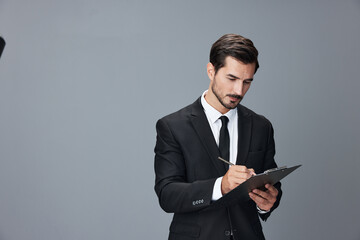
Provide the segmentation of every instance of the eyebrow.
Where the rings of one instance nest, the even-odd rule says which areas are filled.
[[[235,76],[231,74],[227,74],[227,76],[235,79],[240,79],[240,78]],[[253,81],[253,78],[248,78],[250,79],[244,79],[245,82],[245,80],[248,81]]]

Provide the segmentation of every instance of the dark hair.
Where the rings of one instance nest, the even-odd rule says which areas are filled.
[[[214,43],[211,48],[210,55],[210,61],[213,65],[215,69],[215,75],[219,69],[225,65],[225,59],[228,55],[246,64],[255,63],[255,73],[259,67],[258,58],[258,52],[251,40],[239,35],[235,34],[225,34]]]

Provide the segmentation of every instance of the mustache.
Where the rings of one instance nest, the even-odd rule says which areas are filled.
[[[239,99],[240,100],[244,99],[243,98],[243,96],[239,95],[231,94],[227,94],[227,96]]]

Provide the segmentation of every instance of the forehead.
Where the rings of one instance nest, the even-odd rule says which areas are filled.
[[[246,64],[230,56],[227,56],[225,59],[225,66],[218,70],[222,70],[228,74],[228,73],[233,74],[237,74],[246,75],[248,78],[249,76],[251,77],[254,75],[255,71],[255,63],[252,63]]]

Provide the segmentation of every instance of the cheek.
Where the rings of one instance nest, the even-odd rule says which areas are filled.
[[[250,86],[251,85],[248,85],[244,87],[245,93],[249,90]]]
[[[232,82],[231,82],[226,79],[221,79],[223,80],[220,80],[218,84],[220,89],[224,90],[225,91],[226,91],[232,88],[233,86]]]
[[[232,91],[233,86],[230,85],[232,84],[222,84],[220,88],[220,90],[223,94],[224,95],[231,93]]]
[[[215,87],[217,91],[220,95],[224,95],[228,94],[232,92],[234,87],[234,83],[225,78],[216,78],[215,82],[214,80],[215,86]]]

